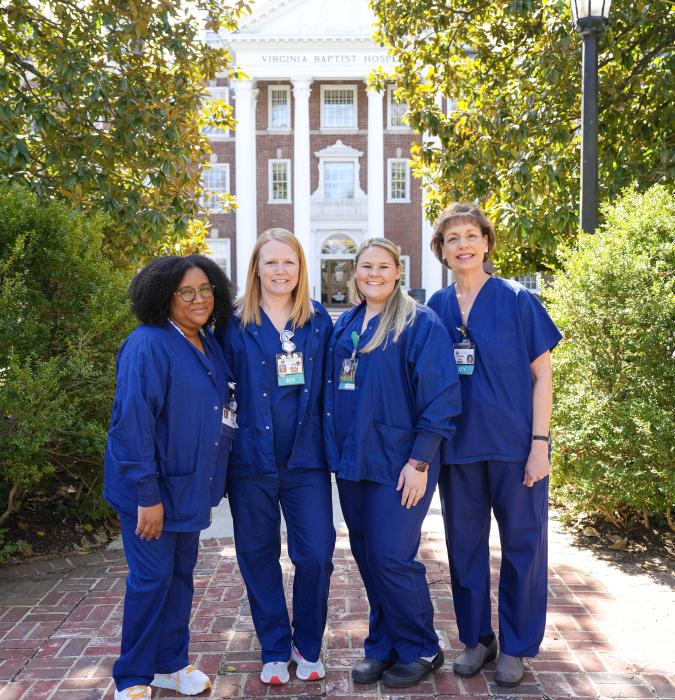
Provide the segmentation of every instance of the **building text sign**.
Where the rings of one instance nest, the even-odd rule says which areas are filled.
[[[238,52],[236,62],[246,71],[248,67],[254,69],[261,75],[265,73],[276,74],[282,71],[287,75],[292,75],[296,73],[313,77],[319,77],[339,71],[349,75],[356,74],[365,76],[377,66],[392,68],[397,64],[396,59],[383,52],[346,52],[342,53],[317,51],[289,52],[264,52],[256,53]]]

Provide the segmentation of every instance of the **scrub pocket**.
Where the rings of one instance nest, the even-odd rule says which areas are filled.
[[[509,332],[504,332],[500,333],[482,334],[474,333],[475,337],[478,357],[478,362],[483,361],[488,367],[506,367],[515,363],[517,358],[517,337],[515,333]]]
[[[206,495],[201,493],[199,480],[194,473],[190,475],[163,477],[160,481],[160,488],[165,514],[165,519],[175,521],[188,520],[196,516],[200,504],[206,503],[208,499]]]
[[[373,445],[373,450],[369,451],[369,459],[376,459],[376,453],[382,455],[383,462],[381,466],[385,468],[384,474],[397,482],[401,470],[409,458],[414,444],[415,434],[412,429],[406,429],[381,423],[374,421],[373,426],[378,439],[378,449]]]

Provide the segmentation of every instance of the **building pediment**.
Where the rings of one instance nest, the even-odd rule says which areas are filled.
[[[356,38],[370,38],[374,31],[375,17],[366,0],[342,0],[338,3],[333,0],[280,0],[254,5],[253,15],[240,22],[239,35],[262,37],[266,36],[277,37],[308,37],[317,38],[338,36]],[[236,37],[237,32],[231,36]]]
[[[320,159],[345,157],[350,158],[358,158],[362,156],[363,152],[344,144],[341,140],[338,139],[335,144],[332,145],[314,153],[314,155]]]

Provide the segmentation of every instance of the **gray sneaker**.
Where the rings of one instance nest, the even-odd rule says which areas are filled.
[[[473,676],[479,672],[485,663],[494,660],[497,654],[497,642],[495,637],[489,645],[485,646],[480,643],[474,647],[466,647],[457,657],[453,663],[453,670],[455,674],[467,678]]]
[[[511,656],[501,652],[498,658],[495,675],[495,682],[502,687],[515,687],[521,683],[524,673],[524,669],[521,657]]]

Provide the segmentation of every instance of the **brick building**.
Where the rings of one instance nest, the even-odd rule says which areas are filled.
[[[209,244],[213,254],[241,290],[255,237],[270,226],[288,228],[300,239],[308,259],[311,294],[331,308],[346,306],[346,283],[352,271],[354,250],[366,237],[384,235],[399,245],[405,266],[404,283],[407,288],[425,288],[428,295],[443,285],[442,268],[427,249],[431,228],[423,219],[421,183],[410,174],[410,146],[418,137],[401,120],[406,105],[396,103],[391,84],[383,93],[368,89],[365,80],[378,65],[390,69],[394,60],[372,41],[374,18],[365,0],[349,0],[339,3],[323,0],[282,0],[260,3],[235,33],[219,35],[209,31],[206,40],[228,46],[234,62],[248,77],[230,81],[224,76],[208,87],[213,96],[233,104],[238,125],[234,133],[210,132],[213,148],[212,162],[204,173],[212,229]],[[237,196],[238,211],[223,214],[217,195],[224,191]]]

